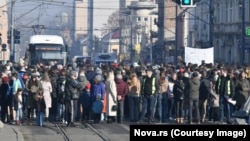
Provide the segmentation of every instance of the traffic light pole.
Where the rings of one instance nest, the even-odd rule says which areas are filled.
[[[10,26],[11,30],[11,37],[10,41],[11,39],[10,46],[10,52],[11,60],[12,58],[14,62],[15,58],[15,56],[14,58],[15,54],[14,39],[14,6],[15,0],[11,0],[11,22]]]
[[[178,63],[178,58],[177,60],[178,56],[178,18],[179,20],[178,13],[178,6],[176,3],[175,12],[176,12],[175,15],[176,16],[175,23],[175,50],[174,61],[177,66]]]
[[[245,0],[242,0],[242,38],[241,51],[241,55],[242,57],[241,62],[242,60],[241,64],[244,65],[245,61],[245,33],[246,35],[245,30],[246,32],[245,24],[246,20],[245,22]]]
[[[214,24],[213,17],[214,13],[213,2],[215,0],[210,0],[209,7],[209,21],[210,25],[209,30],[209,47],[213,47],[213,32]]]

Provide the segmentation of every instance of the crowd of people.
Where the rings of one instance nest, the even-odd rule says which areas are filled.
[[[209,120],[219,124],[224,123],[233,124],[233,119],[232,114],[237,111],[243,108],[244,104],[249,98],[250,87],[249,78],[250,70],[246,67],[227,66],[223,64],[203,64],[199,65],[190,63],[188,64],[183,63],[176,65],[170,63],[163,65],[157,65],[119,64],[115,63],[102,65],[95,67],[88,64],[84,65],[70,65],[64,66],[55,62],[51,62],[47,65],[41,64],[34,66],[28,66],[24,64],[14,64],[8,60],[7,64],[1,66],[0,104],[1,108],[1,120],[5,123],[21,125],[25,123],[32,124],[31,120],[36,119],[37,126],[43,126],[44,122],[51,121],[49,122],[59,121],[68,126],[75,126],[75,122],[80,122],[84,123],[89,122],[100,123],[104,122],[111,123],[121,123],[126,120],[132,123],[164,123],[172,121],[182,125],[186,121],[190,124],[199,124]],[[249,115],[246,119],[249,125],[250,120]]]

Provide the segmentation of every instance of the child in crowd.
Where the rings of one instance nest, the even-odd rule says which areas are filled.
[[[102,110],[103,108],[103,102],[101,100],[101,94],[98,94],[96,97],[96,101],[93,103],[92,108],[93,113],[94,123],[100,123]]]
[[[90,111],[91,107],[90,102],[91,104],[90,94],[91,84],[89,83],[85,85],[85,89],[83,91],[83,96],[81,97],[82,99],[81,98],[81,103],[83,111],[82,116],[82,121],[83,123],[88,122],[90,115]]]
[[[23,103],[22,98],[22,89],[20,88],[18,88],[16,93],[15,96],[14,102],[15,108],[17,114],[16,115],[16,123],[17,125],[21,125],[21,124],[23,120],[22,118],[23,118],[22,106],[23,107],[22,101]]]

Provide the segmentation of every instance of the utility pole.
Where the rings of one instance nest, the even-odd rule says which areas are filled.
[[[165,15],[165,0],[159,0],[158,3],[158,35],[159,45],[161,49],[163,54],[162,53],[162,58],[164,61],[165,63],[165,47],[164,42],[165,36],[164,31]]]
[[[176,26],[175,27],[175,50],[174,61],[177,66],[178,61],[177,57],[178,59],[178,18],[179,20],[178,11],[178,6],[176,3],[175,12],[176,12],[175,15],[176,16],[175,21]]]
[[[241,62],[242,60],[241,64],[244,65],[245,61],[245,39],[246,35],[245,37],[246,32],[245,34],[246,29],[245,26],[246,26],[245,21],[246,23],[245,18],[245,0],[240,1],[242,2],[242,38],[241,51],[241,55],[242,57]]]
[[[209,13],[210,11],[209,18],[210,27],[209,30],[209,47],[213,47],[213,36],[214,22],[213,20],[214,16],[214,10],[213,6],[214,0],[210,0],[209,7]]]
[[[150,35],[150,64],[154,63],[153,62],[152,47],[153,49],[153,37],[154,36]],[[150,31],[152,31],[152,13],[150,16]]]
[[[90,57],[93,49],[93,15],[94,3],[93,5],[94,1],[95,0],[88,0],[88,33],[89,39],[89,43],[88,52]]]
[[[11,0],[11,6],[10,4],[11,10],[10,8],[11,12],[11,15],[10,13],[11,17],[10,31],[11,29],[10,33],[11,31],[11,37],[10,48],[10,52],[11,60],[14,61],[15,61],[15,51],[14,36],[14,27],[15,29],[14,17],[15,13],[14,15],[14,6],[15,0]]]

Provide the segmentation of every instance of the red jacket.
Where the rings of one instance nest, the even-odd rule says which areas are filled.
[[[121,79],[116,79],[115,82],[116,82],[117,92],[117,96],[121,96],[123,98],[119,101],[124,101],[125,97],[128,92],[128,87],[126,83]]]

